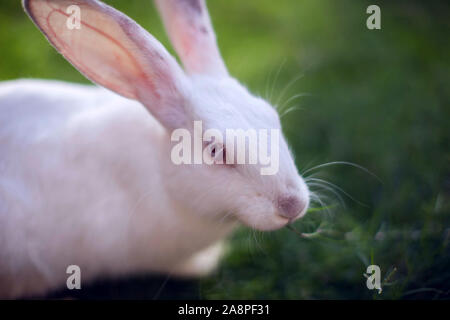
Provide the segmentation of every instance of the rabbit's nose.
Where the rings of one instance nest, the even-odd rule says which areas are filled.
[[[291,220],[297,217],[304,209],[306,205],[306,201],[305,201],[300,198],[296,196],[288,195],[290,196],[280,196],[278,199],[278,207],[279,215],[280,215]]]

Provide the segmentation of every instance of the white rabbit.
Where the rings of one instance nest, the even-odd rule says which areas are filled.
[[[160,43],[127,16],[97,0],[22,0],[25,11],[58,51],[88,78],[104,88],[44,80],[19,80],[0,84],[0,297],[7,298],[38,296],[66,285],[68,265],[80,266],[82,283],[101,277],[115,277],[140,272],[167,273],[180,276],[202,276],[212,271],[222,252],[222,240],[239,222],[260,230],[272,230],[280,228],[304,215],[309,205],[309,192],[298,172],[284,138],[279,137],[280,166],[276,175],[260,175],[260,165],[192,164],[175,165],[171,160],[171,134],[176,127],[193,131],[193,120],[201,120],[204,128],[280,129],[280,121],[275,109],[262,99],[254,96],[229,75],[220,54],[204,0],[156,0],[169,36],[184,66],[185,72]],[[81,10],[80,29],[67,28],[67,7],[77,5]],[[229,151],[219,144],[216,150]]]

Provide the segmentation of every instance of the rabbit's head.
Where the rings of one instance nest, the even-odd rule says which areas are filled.
[[[209,218],[220,220],[236,218],[251,227],[262,230],[270,230],[282,227],[305,214],[309,204],[309,192],[305,183],[298,173],[287,144],[281,132],[280,120],[276,111],[268,102],[251,94],[247,89],[229,75],[219,52],[215,35],[204,0],[156,0],[170,38],[184,66],[184,71],[159,42],[131,19],[118,11],[96,0],[23,0],[25,10],[57,50],[89,79],[123,96],[140,101],[167,130],[170,149],[166,159],[170,173],[167,177],[167,186],[177,203]],[[190,143],[185,144],[188,135],[192,139]],[[189,152],[181,148],[188,145]],[[204,139],[196,141],[196,136]]]

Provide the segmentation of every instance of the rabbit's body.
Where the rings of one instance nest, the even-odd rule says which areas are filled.
[[[204,273],[208,266],[195,270],[183,269],[183,265],[192,256],[221,238],[230,230],[230,225],[224,222],[219,227],[204,219],[200,219],[173,201],[168,193],[167,176],[170,172],[170,162],[161,159],[170,151],[170,137],[160,124],[139,104],[98,87],[67,84],[60,82],[21,80],[0,85],[0,208],[0,284],[0,296],[17,296],[42,293],[61,285],[68,276],[65,272],[68,266],[73,264],[81,266],[83,282],[99,275],[104,277],[146,271],[187,274]]]

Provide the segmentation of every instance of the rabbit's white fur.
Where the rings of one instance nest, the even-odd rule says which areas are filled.
[[[192,120],[202,120],[205,128],[280,129],[280,122],[275,110],[265,101],[252,95],[235,80],[228,76],[221,60],[212,68],[202,71],[200,65],[193,63],[195,54],[203,55],[202,50],[195,50],[186,57],[180,45],[180,36],[171,36],[189,74],[185,76],[173,60],[157,41],[139,30],[127,20],[120,28],[132,27],[133,34],[118,36],[138,61],[152,68],[144,72],[157,82],[145,83],[143,78],[132,84],[119,78],[99,77],[89,67],[89,61],[79,64],[81,57],[66,47],[59,47],[61,39],[53,39],[39,19],[45,10],[68,0],[25,0],[24,4],[33,19],[59,50],[88,77],[128,98],[122,97],[103,88],[52,81],[24,80],[5,82],[0,85],[0,297],[10,298],[44,294],[50,290],[62,287],[67,279],[66,268],[73,264],[81,267],[83,283],[91,279],[140,272],[157,272],[191,276],[206,274],[214,268],[222,252],[221,240],[235,227],[237,220],[260,230],[273,230],[283,226],[290,221],[279,215],[278,196],[294,194],[305,202],[297,218],[305,214],[309,201],[308,189],[298,173],[284,138],[280,142],[280,170],[275,176],[261,176],[257,165],[239,165],[232,167],[221,165],[175,165],[170,161],[171,143],[170,138],[171,130],[181,124],[190,130]],[[114,23],[125,18],[109,7],[93,0],[75,0],[78,4],[111,18]],[[204,1],[198,0],[204,25],[212,38],[199,41],[215,48],[206,67],[219,58]],[[169,12],[183,21],[174,7],[188,5],[194,1],[167,0],[157,2],[167,25]],[[113,65],[105,61],[103,72],[110,72]],[[116,25],[106,26],[105,30],[119,30]],[[118,60],[126,66],[128,62],[125,56]],[[138,85],[138,93],[134,92],[132,85]]]
[[[176,176],[169,178],[174,170],[184,170],[180,167],[174,169],[170,163],[170,139],[167,132],[139,103],[126,99],[100,88],[45,81],[21,80],[3,84],[0,88],[0,138],[2,150],[0,157],[0,297],[41,293],[61,285],[68,276],[65,272],[69,264],[81,266],[83,283],[98,274],[105,276],[134,272],[152,271],[193,274],[197,272],[182,267],[192,256],[223,238],[231,229],[233,223],[203,217],[183,208],[183,202],[189,203],[192,199],[173,200],[169,191],[190,187],[195,181],[180,181]]]

